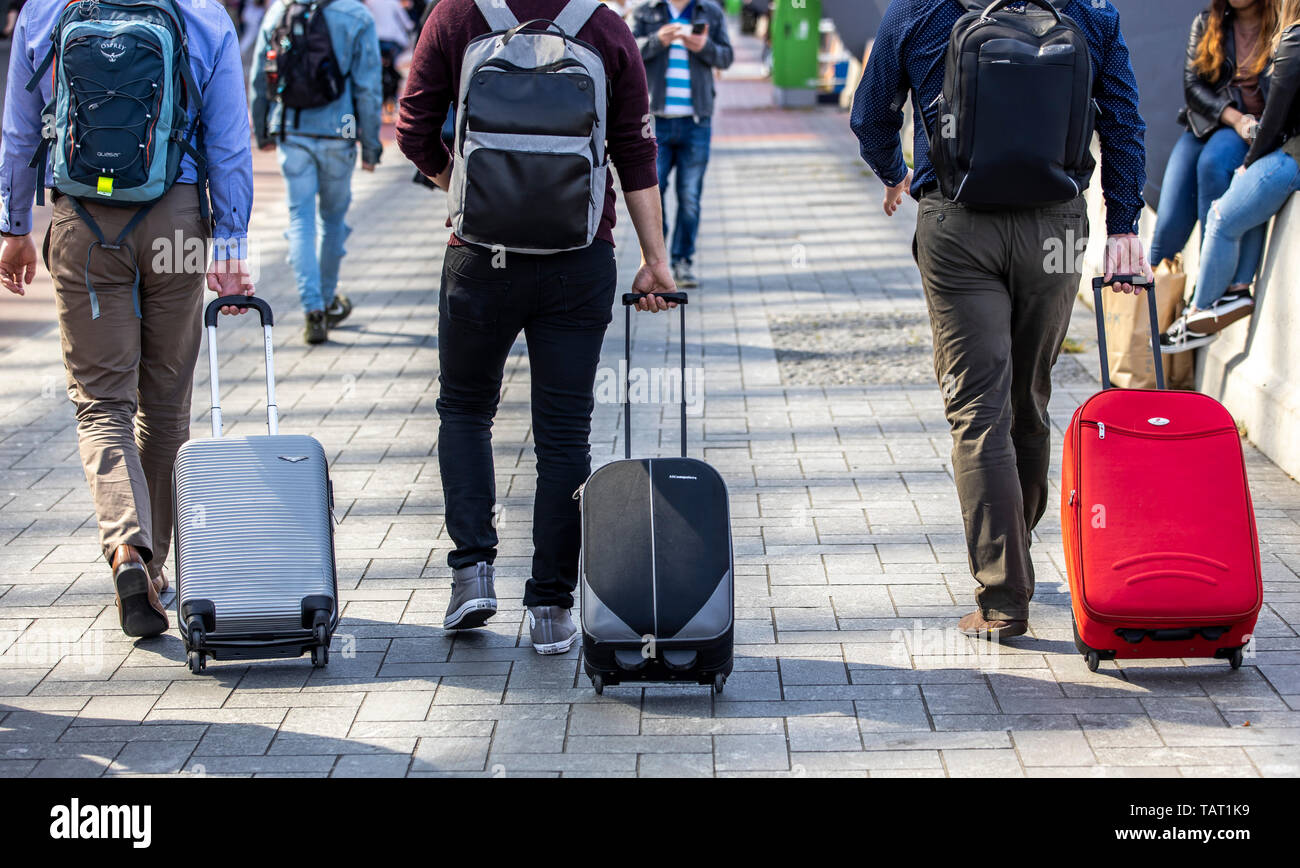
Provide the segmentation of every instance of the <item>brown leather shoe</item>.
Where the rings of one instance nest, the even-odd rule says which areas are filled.
[[[126,635],[134,637],[150,637],[160,635],[168,630],[169,624],[166,612],[160,601],[156,584],[150,578],[146,567],[136,550],[130,546],[122,545],[115,551],[112,563],[116,605],[121,626]]]
[[[958,629],[963,634],[987,640],[1000,642],[1007,639],[1023,635],[1028,631],[1028,620],[987,620],[982,612],[977,610],[963,617],[959,622]]]
[[[156,593],[160,596],[166,593],[169,588],[169,581],[164,570],[160,570],[158,575],[151,577]]]

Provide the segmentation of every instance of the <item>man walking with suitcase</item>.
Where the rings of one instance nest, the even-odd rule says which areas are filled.
[[[698,286],[694,263],[700,219],[700,200],[709,160],[715,89],[714,71],[730,68],[734,57],[722,8],[712,0],[654,0],[637,7],[632,24],[651,88],[651,105],[658,148],[658,170],[661,193],[666,194],[671,175],[676,171],[677,214],[672,236],[671,256],[675,280],[682,289]],[[668,236],[666,221],[663,232]]]
[[[190,253],[213,248],[205,285],[221,295],[253,292],[245,264],[252,193],[251,155],[238,40],[229,17],[220,5],[150,0],[111,11],[88,1],[28,0],[16,25],[0,147],[0,284],[20,295],[36,274],[36,248],[31,238],[33,197],[52,185],[56,191],[42,252],[54,284],[69,396],[75,407],[80,454],[93,499],[103,553],[112,567],[119,619],[126,635],[141,637],[164,633],[169,624],[159,596],[168,586],[163,570],[172,536],[172,474],[176,452],[189,435],[192,380],[202,334],[200,314],[206,259]],[[184,26],[170,41],[175,56],[145,49],[161,29]],[[59,102],[78,118],[73,136],[67,118],[44,115],[57,88]],[[130,88],[163,94],[153,112]],[[141,140],[155,143],[145,156],[134,151]],[[35,153],[49,173],[29,167]],[[56,24],[62,40],[51,50]]]
[[[447,527],[455,547],[448,556],[454,583],[443,627],[460,630],[483,625],[497,610],[493,563],[497,553],[496,502],[491,432],[509,350],[521,330],[527,339],[532,380],[532,415],[538,478],[534,506],[532,571],[524,592],[533,647],[540,654],[565,653],[579,637],[571,615],[582,535],[575,493],[590,475],[590,433],[594,383],[604,336],[612,317],[617,271],[613,250],[615,192],[603,158],[606,152],[616,167],[645,260],[632,285],[645,296],[637,307],[658,312],[671,306],[653,294],[675,291],[664,242],[654,139],[643,130],[649,112],[645,72],[631,32],[615,12],[592,0],[440,0],[418,39],[397,126],[398,146],[422,173],[447,190],[454,233],[444,258],[439,314],[440,420],[438,449]],[[452,100],[457,100],[458,135],[453,159],[439,135]],[[546,97],[522,103],[516,95],[524,90]]]
[[[304,339],[309,345],[326,342],[329,330],[343,322],[354,309],[349,297],[336,291],[349,228],[346,224],[359,141],[363,171],[373,172],[381,157],[382,68],[375,22],[369,10],[357,0],[325,0],[318,2],[275,0],[264,18],[253,54],[249,90],[254,132],[260,150],[276,150],[287,192],[290,220],[288,232],[289,254],[305,316]]]
[[[953,466],[979,608],[959,622],[962,632],[994,640],[1025,634],[1034,584],[1029,540],[1047,505],[1051,439],[1047,413],[1052,376],[1081,278],[1077,264],[1089,233],[1084,190],[1095,166],[1088,152],[1093,100],[1100,109],[1095,118],[1102,154],[1101,181],[1107,208],[1106,274],[1151,274],[1136,230],[1145,182],[1144,124],[1139,114],[1137,87],[1115,7],[1103,0],[1005,0],[984,18],[989,3],[966,0],[894,0],[884,18],[856,97],[851,122],[865,160],[887,187],[883,210],[892,217],[907,192],[920,202],[913,249],[926,295],[934,337],[935,369],[953,436]],[[900,145],[902,108],[910,92],[916,113],[915,172],[907,170]],[[1001,99],[966,105],[965,98],[985,76]],[[959,70],[959,81],[945,81],[945,68]]]

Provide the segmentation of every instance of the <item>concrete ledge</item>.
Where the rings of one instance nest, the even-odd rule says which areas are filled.
[[[1300,296],[1295,285],[1300,274],[1300,205],[1294,197],[1277,217],[1272,228],[1264,262],[1255,290],[1256,308],[1253,316],[1225,329],[1218,340],[1199,353],[1197,369],[1198,388],[1222,401],[1244,428],[1247,438],[1291,476],[1300,478]]]

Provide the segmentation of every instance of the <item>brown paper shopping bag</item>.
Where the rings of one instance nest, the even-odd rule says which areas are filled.
[[[1149,320],[1146,301],[1140,296],[1119,294],[1108,296],[1105,315],[1111,381],[1116,387],[1133,389],[1156,388],[1156,380],[1150,340]],[[1183,311],[1186,277],[1180,257],[1173,260],[1167,260],[1156,269],[1155,289],[1161,330],[1167,329]],[[1173,389],[1189,389],[1194,387],[1194,352],[1163,356],[1167,387]]]

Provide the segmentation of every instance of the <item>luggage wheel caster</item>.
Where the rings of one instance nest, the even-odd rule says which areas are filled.
[[[1238,670],[1242,665],[1244,661],[1244,654],[1243,649],[1239,647],[1233,650],[1229,656],[1229,662],[1232,670]]]
[[[1098,670],[1100,662],[1100,654],[1095,650],[1091,650],[1086,653],[1084,658],[1088,669],[1091,672],[1095,672]]]
[[[722,694],[726,680],[726,675],[718,674],[714,676],[713,685],[713,692],[716,694]]]
[[[315,668],[323,668],[329,663],[329,651],[328,638],[326,628],[322,625],[317,625],[313,631],[313,637],[317,644],[311,651],[311,657],[312,663]]]
[[[188,652],[187,659],[187,665],[192,674],[198,674],[204,670],[206,666],[206,662],[205,655],[199,651],[193,650]]]
[[[600,675],[593,675],[591,678],[591,682],[594,690],[597,695],[603,695],[604,683]]]

